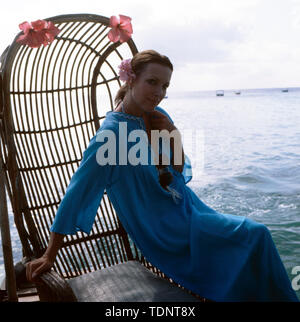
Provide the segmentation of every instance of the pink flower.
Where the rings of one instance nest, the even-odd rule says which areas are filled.
[[[39,20],[30,23],[26,21],[20,24],[19,27],[23,32],[23,35],[20,35],[16,41],[21,44],[26,45],[32,48],[37,48],[42,45],[46,46],[54,40],[57,35],[60,31],[51,21]]]
[[[135,77],[135,75],[133,71],[132,70],[131,63],[131,59],[126,59],[125,61],[124,59],[118,67],[119,69],[119,77],[121,81],[129,81],[134,79]]]
[[[132,35],[133,31],[131,23],[131,18],[123,15],[119,15],[118,17],[116,16],[111,16],[110,21],[110,27],[112,28],[108,34],[109,39],[113,42],[115,42],[120,41],[121,43],[126,42],[131,38],[131,33]]]

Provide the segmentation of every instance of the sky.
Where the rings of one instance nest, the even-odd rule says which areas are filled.
[[[20,31],[18,25],[25,21],[33,21],[63,14],[80,13],[91,13],[109,17],[113,15],[123,14],[132,18],[133,38],[139,51],[147,49],[154,49],[170,58],[174,66],[174,70],[169,91],[197,91],[206,90],[287,87],[300,87],[300,0],[154,0],[119,0],[105,1],[52,0],[48,2],[37,0],[11,0],[1,3],[0,36],[0,53],[13,41],[16,34]]]

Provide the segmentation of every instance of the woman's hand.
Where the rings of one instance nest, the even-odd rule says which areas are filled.
[[[42,273],[47,271],[53,266],[54,262],[49,259],[48,256],[44,255],[43,256],[37,259],[33,260],[26,264],[26,276],[28,281],[33,282],[34,282],[36,277]]]
[[[181,173],[183,171],[184,161],[184,153],[181,141],[181,134],[175,126],[166,115],[158,111],[153,110],[155,111],[148,113],[150,126],[151,130],[160,130],[158,131],[167,130],[171,134],[175,129],[175,136],[177,137],[177,141],[170,136],[170,145],[172,152],[172,157],[170,161],[171,164],[175,170]]]
[[[60,233],[51,232],[49,243],[46,251],[43,256],[30,262],[26,264],[26,276],[28,280],[29,281],[34,282],[34,279],[40,274],[49,270],[53,265],[58,251],[62,245],[65,235],[59,234]]]
[[[150,125],[151,125],[151,129],[156,130],[167,130],[170,132],[176,129],[176,128],[174,125],[166,115],[158,111],[155,111],[155,110],[149,113],[148,113]]]

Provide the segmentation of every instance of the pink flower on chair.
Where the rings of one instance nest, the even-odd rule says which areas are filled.
[[[116,16],[111,16],[110,21],[110,27],[112,28],[108,34],[109,39],[113,42],[115,42],[120,41],[121,43],[126,42],[131,38],[131,33],[132,35],[133,31],[131,23],[131,18],[123,15],[119,15],[118,17]]]
[[[20,24],[19,27],[23,32],[23,35],[20,35],[16,41],[23,45],[27,45],[32,48],[37,48],[42,45],[46,46],[54,40],[57,35],[60,31],[51,21],[39,20],[30,23],[26,21]]]

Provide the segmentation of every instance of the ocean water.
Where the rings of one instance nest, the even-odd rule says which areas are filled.
[[[240,96],[233,91],[224,91],[224,96],[217,98],[215,91],[180,93],[169,93],[168,97],[161,104],[172,117],[176,125],[187,137],[193,134],[189,141],[194,147],[189,156],[194,167],[194,178],[189,184],[202,201],[219,212],[245,216],[265,224],[269,229],[291,280],[300,289],[300,282],[296,279],[300,272],[300,88],[290,88],[286,94],[279,89],[264,89],[242,90]],[[22,257],[21,248],[12,219],[11,209],[9,206],[13,250],[16,263]],[[3,278],[4,274],[3,255],[0,248],[0,282]],[[296,292],[300,299],[300,290]],[[293,267],[296,272],[292,273]]]

